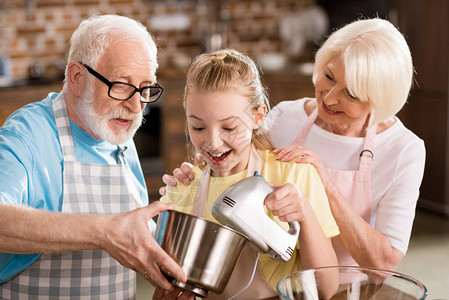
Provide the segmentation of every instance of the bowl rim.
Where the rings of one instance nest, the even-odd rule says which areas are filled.
[[[173,209],[169,209],[165,211],[160,213],[160,215],[167,212],[170,213],[175,213],[184,215],[197,219],[206,223],[209,223],[230,231],[239,235],[246,239],[247,243],[249,240],[249,238],[247,236],[240,232],[230,227],[219,223],[218,221],[216,222],[208,220],[203,217],[195,216],[195,215],[183,212]]]
[[[280,280],[276,286],[276,290],[282,299],[290,299],[280,291],[279,287],[282,282],[288,278],[293,276],[298,273],[303,273],[301,274],[307,273],[314,272],[318,270],[329,269],[334,269],[336,268],[342,270],[353,270],[366,271],[381,272],[406,279],[406,280],[417,284],[422,290],[423,294],[420,300],[427,298],[428,292],[427,287],[420,281],[413,277],[409,275],[395,271],[387,270],[373,267],[351,266],[347,266],[326,266],[307,269],[297,271],[289,274],[285,276]]]

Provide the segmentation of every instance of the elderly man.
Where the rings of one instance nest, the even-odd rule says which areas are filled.
[[[184,272],[157,244],[151,236],[148,224],[152,217],[172,207],[161,203],[149,205],[144,178],[132,138],[142,120],[142,112],[146,104],[158,100],[164,90],[156,81],[156,46],[150,34],[141,24],[128,18],[112,15],[92,17],[82,22],[71,38],[71,45],[62,93],[51,93],[43,101],[30,104],[13,113],[0,130],[0,299],[74,299],[127,299],[135,297],[135,271],[139,272],[153,285],[169,290],[173,289],[160,270],[182,281],[187,280]]]

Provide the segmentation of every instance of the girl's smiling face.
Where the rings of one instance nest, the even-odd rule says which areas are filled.
[[[260,122],[256,122],[256,116],[250,109],[248,99],[232,90],[233,91],[215,92],[208,92],[202,93],[192,92],[187,95],[185,99],[185,106],[189,136],[191,141],[197,150],[210,167],[212,176],[226,176],[238,173],[245,170],[247,167],[251,146],[252,130],[259,127]]]

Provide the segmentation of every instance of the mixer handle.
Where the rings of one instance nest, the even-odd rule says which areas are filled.
[[[289,223],[288,221],[289,227],[288,233],[292,236],[298,236],[300,229],[300,225],[298,221],[290,221]],[[273,188],[267,183],[266,188],[267,186],[268,192],[268,194],[273,192],[276,190]],[[266,183],[265,179],[256,171],[255,173],[254,171],[254,176],[258,176],[262,178],[265,183]]]
[[[291,221],[287,223],[289,224],[289,229],[288,233],[293,236],[298,236],[298,235],[300,231],[300,225],[298,221]]]

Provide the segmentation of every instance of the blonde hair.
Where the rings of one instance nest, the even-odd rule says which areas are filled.
[[[317,76],[334,57],[340,56],[345,68],[345,80],[349,92],[363,102],[368,103],[374,112],[374,124],[390,118],[400,111],[407,99],[413,82],[413,67],[411,53],[404,37],[389,21],[376,18],[356,21],[345,26],[331,34],[316,54],[313,82],[315,82]]]
[[[261,82],[258,68],[252,59],[245,55],[233,49],[226,49],[202,54],[196,57],[189,68],[183,97],[184,105],[188,94],[192,92],[222,92],[232,90],[240,93],[248,99],[250,112],[256,114],[259,106],[263,104],[267,107],[267,112],[270,108],[269,101],[266,90]],[[264,121],[261,126],[253,131],[251,142],[255,148],[261,150],[274,148],[273,144],[269,136],[266,124]],[[192,155],[194,150],[186,129],[188,140],[188,146],[189,150]]]

